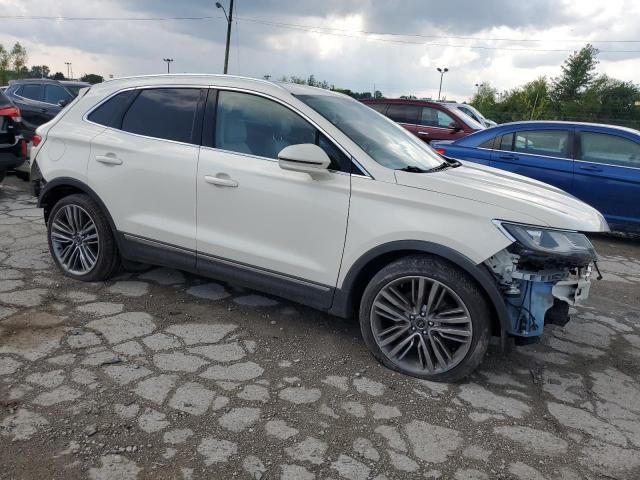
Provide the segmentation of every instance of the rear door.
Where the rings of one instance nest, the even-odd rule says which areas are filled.
[[[186,262],[180,267],[192,270],[195,266],[196,228],[196,177],[202,120],[206,91],[198,87],[155,87],[122,92],[113,97],[88,115],[89,121],[108,127],[92,140],[88,171],[89,184],[106,206],[112,216],[118,231],[136,245],[143,244],[169,249]]]
[[[611,131],[604,132],[588,127],[579,127],[577,131],[579,148],[575,165],[573,193],[579,198],[601,211],[609,222],[615,225],[632,226],[640,229],[640,139],[631,134],[615,133]]]
[[[44,102],[44,85],[37,83],[29,83],[19,86],[14,92],[17,106],[21,109],[23,123],[26,129],[33,131],[42,124],[48,122],[47,111],[47,106]]]
[[[573,130],[564,126],[558,126],[557,128],[549,127],[542,129],[518,130],[503,134],[496,142],[491,157],[491,166],[539,180],[562,189],[568,192],[572,192],[573,174]]]

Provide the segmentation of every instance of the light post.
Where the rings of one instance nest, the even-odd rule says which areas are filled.
[[[479,95],[480,88],[484,87],[486,85],[483,83],[476,83],[475,86],[477,89],[477,93],[478,97]]]
[[[167,74],[171,73],[170,72],[170,63],[174,61],[173,60],[172,58],[164,58],[163,61],[167,63]]]
[[[438,98],[439,102],[441,99],[441,95],[443,79],[444,74],[448,72],[450,70],[447,68],[442,68],[438,67],[436,71],[440,72],[440,84]]]
[[[67,79],[71,79],[70,71],[71,63],[72,62],[64,62],[67,67]]]
[[[226,44],[224,66],[224,74],[228,74],[228,63],[230,44],[232,23],[233,17],[233,10],[234,0],[230,0],[229,12],[228,15],[224,7],[220,2],[216,2],[216,7],[222,9],[223,12],[227,21],[227,29]]]

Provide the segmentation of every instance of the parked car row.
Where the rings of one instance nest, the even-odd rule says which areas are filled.
[[[422,140],[428,143],[438,140],[455,140],[466,136],[477,131],[487,128],[459,110],[452,109],[441,103],[419,100],[391,99],[367,99],[362,102],[398,123]]]

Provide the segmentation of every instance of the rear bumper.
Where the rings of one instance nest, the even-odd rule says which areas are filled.
[[[27,159],[24,153],[23,140],[19,139],[14,145],[6,145],[0,146],[0,171],[6,171],[14,168],[23,163]]]

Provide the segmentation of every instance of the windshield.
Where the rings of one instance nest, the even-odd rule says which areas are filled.
[[[321,115],[335,126],[374,159],[378,163],[393,170],[411,168],[427,171],[443,165],[443,159],[436,154],[431,148],[401,127],[369,107],[355,100],[339,96],[327,95],[296,95],[296,97]]]
[[[480,119],[475,116],[473,110],[469,109],[467,105],[461,106],[451,105],[453,106],[447,106],[448,109],[453,111],[471,128],[475,130],[482,130],[487,128]]]

